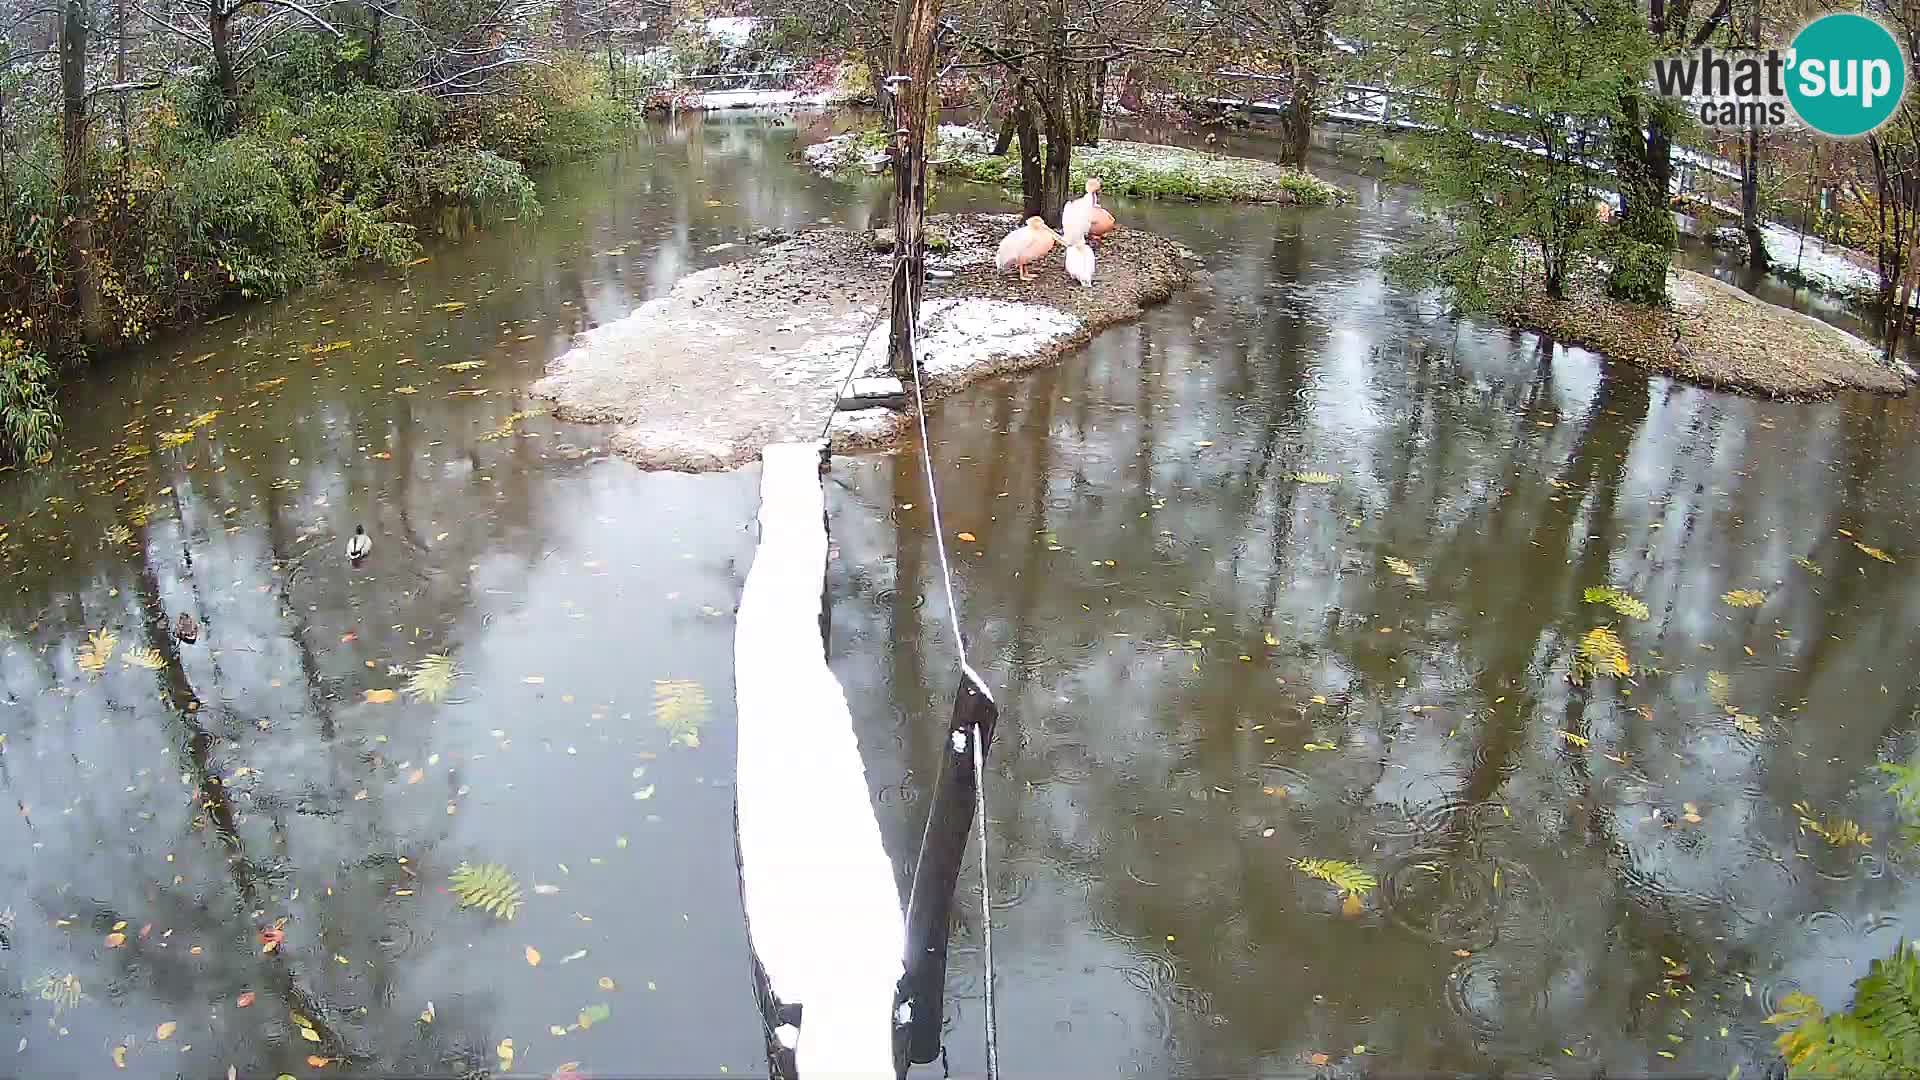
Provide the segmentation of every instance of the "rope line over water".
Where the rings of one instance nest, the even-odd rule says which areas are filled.
[[[981,906],[984,976],[984,1034],[987,1080],[998,1080],[997,1019],[995,1007],[992,911],[990,894],[984,733],[976,722],[970,734],[975,780],[975,806],[979,846],[979,890]],[[931,520],[957,658],[962,672],[991,700],[985,682],[969,664],[954,591],[928,431],[917,320],[910,318],[908,339],[917,418]],[[916,284],[909,281],[909,292],[917,294]],[[908,264],[903,260],[895,265],[902,269]]]

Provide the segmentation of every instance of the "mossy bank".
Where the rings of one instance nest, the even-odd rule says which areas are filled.
[[[1907,377],[1887,364],[1872,345],[1830,324],[1770,303],[1716,279],[1676,267],[1668,273],[1669,306],[1657,307],[1625,304],[1606,297],[1602,272],[1594,269],[1570,281],[1565,300],[1549,300],[1538,287],[1496,289],[1494,313],[1511,324],[1597,351],[1609,358],[1705,386],[1783,400],[1820,400],[1851,389],[1898,395],[1908,390]]]
[[[1078,193],[1090,177],[1100,178],[1104,197],[1174,198],[1216,202],[1327,205],[1347,200],[1350,193],[1301,169],[1259,160],[1207,153],[1175,146],[1104,140],[1098,146],[1073,148],[1068,190]],[[955,178],[1018,190],[1020,183],[1020,163],[1016,155],[992,155],[992,136],[977,129],[945,124],[938,131],[932,156],[939,162],[934,171],[936,180]],[[879,131],[861,131],[841,135],[806,148],[802,155],[816,171],[845,181],[873,174],[884,163],[885,133]]]

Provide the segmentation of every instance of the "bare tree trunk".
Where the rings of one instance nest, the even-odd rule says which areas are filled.
[[[1073,76],[1070,98],[1072,106],[1072,134],[1075,145],[1093,147],[1098,145],[1102,130],[1107,63],[1104,59],[1097,62],[1080,66]]]
[[[1009,109],[1002,121],[994,144],[992,148],[992,156],[1003,156],[1007,154],[1013,143],[1016,132],[1016,124],[1015,109]]]
[[[1762,228],[1759,186],[1761,165],[1759,128],[1756,123],[1750,123],[1747,130],[1742,172],[1742,202],[1743,226],[1747,241],[1750,267],[1756,273],[1765,273],[1769,266]],[[1761,26],[1761,0],[1751,0],[1750,37],[1756,48],[1760,42]]]
[[[925,239],[923,230],[927,196],[926,154],[929,140],[930,103],[938,103],[934,88],[934,39],[939,17],[939,0],[900,0],[895,23],[894,72],[904,80],[896,84],[892,113],[896,124],[893,140],[895,242],[890,306],[889,367],[902,380],[913,378],[912,334],[918,317],[925,276]]]
[[[1031,95],[1026,81],[1023,76],[1016,86],[1016,95],[1013,118],[1018,138],[1022,181],[1023,218],[1044,217],[1043,178],[1040,139],[1029,100]]]
[[[560,0],[560,16],[563,45],[569,49],[579,49],[582,38],[578,0]]]
[[[1305,32],[1292,45],[1289,102],[1281,122],[1282,161],[1297,166],[1304,165],[1310,150],[1312,132],[1319,105],[1319,87],[1330,45],[1331,0],[1306,0],[1300,7]]]
[[[223,134],[231,130],[238,99],[237,73],[233,53],[231,22],[233,12],[225,6],[224,0],[209,0],[209,37],[212,48],[217,86],[219,91],[218,114],[215,118],[215,134]]]
[[[126,13],[126,0],[113,0],[113,19],[115,30],[115,68],[114,81],[118,84],[126,83],[127,47],[129,25]],[[120,173],[124,176],[130,169],[130,95],[124,92],[118,94],[118,141]]]
[[[1760,135],[1757,126],[1750,126],[1746,133],[1746,143],[1742,161],[1742,219],[1749,252],[1749,266],[1757,273],[1767,272],[1769,262],[1764,240],[1759,191],[1760,153]]]
[[[368,37],[363,79],[370,85],[378,85],[379,68],[383,58],[384,44],[384,13],[377,0],[368,0],[365,6],[369,19]]]
[[[66,266],[71,275],[79,312],[81,340],[92,345],[104,338],[104,318],[93,253],[93,192],[91,183],[85,70],[88,30],[85,0],[65,0],[60,38],[63,139],[63,191],[66,198],[68,220],[64,229]]]

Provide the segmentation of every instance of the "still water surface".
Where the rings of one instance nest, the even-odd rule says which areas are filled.
[[[1346,175],[1359,198],[1327,211],[1125,205],[1123,220],[1175,236],[1206,258],[1197,286],[1050,371],[976,386],[930,417],[949,529],[971,658],[997,690],[1005,717],[989,787],[1001,1058],[1009,1075],[1274,1075],[1313,1069],[1759,1074],[1769,1056],[1768,1010],[1795,988],[1830,1003],[1920,915],[1873,765],[1914,751],[1911,404],[1874,398],[1784,407],[1643,378],[1527,335],[1454,323],[1381,282],[1377,260],[1413,223],[1397,191]],[[523,390],[576,329],[620,316],[758,227],[877,218],[878,193],[841,190],[796,167],[797,123],[730,116],[651,127],[635,147],[548,177],[545,216],[433,249],[429,263],[247,311],[100,370],[68,394],[68,442],[52,466],[2,478],[0,783],[19,808],[0,819],[0,1061],[23,1076],[95,1076],[123,1059],[137,1076],[479,1070],[546,1074],[572,1060],[590,1075],[763,1073],[731,844],[731,611],[751,556],[755,474],[646,475],[604,453],[605,432],[536,416]],[[831,654],[852,700],[890,853],[910,867],[955,671],[917,456],[837,458],[831,477]],[[956,934],[949,1041],[956,1073],[981,1071],[981,916],[969,869]],[[446,878],[460,862],[507,866],[525,894],[512,922],[457,909]],[[1635,674],[1575,688],[1565,673],[1583,634],[1613,626]],[[446,651],[460,671],[444,701],[382,700],[422,657]],[[1291,860],[1346,859],[1380,879],[1355,912]],[[1589,586],[1617,585],[1649,606],[1639,620],[1582,601]],[[1854,818],[1872,842],[1836,849],[1800,821]],[[943,191],[939,209],[1000,208],[994,191]],[[359,569],[340,555],[355,522],[377,538]],[[181,611],[202,623],[191,645],[166,630]],[[96,675],[88,632],[117,635]],[[1759,608],[1722,603],[1737,588],[1767,594]]]

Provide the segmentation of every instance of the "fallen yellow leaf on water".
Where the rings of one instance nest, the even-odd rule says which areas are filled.
[[[420,782],[424,776],[424,769],[416,769],[407,776],[406,783],[410,785]]]
[[[330,1064],[333,1059],[326,1057],[311,1055],[307,1057],[306,1061],[309,1066],[315,1068],[323,1068]]]
[[[959,540],[966,542],[975,542],[977,538],[971,532],[962,531],[957,534]]]
[[[155,1034],[156,1040],[163,1041],[170,1039],[177,1028],[176,1022],[172,1021],[162,1022],[156,1029]]]
[[[126,934],[117,932],[106,935],[105,942],[106,946],[110,949],[119,947],[123,945],[126,939]]]
[[[1321,695],[1316,695],[1311,698],[1312,704],[1327,705],[1327,699]]]
[[[1473,955],[1470,950],[1461,949],[1453,950],[1453,955],[1459,958],[1468,958]]]
[[[451,312],[462,310],[467,306],[467,302],[452,301],[437,304],[433,306],[439,310]]]
[[[1897,561],[1879,548],[1867,545],[1856,540],[1853,544],[1858,550],[1879,561],[1891,564]]]
[[[502,1071],[510,1071],[514,1060],[514,1047],[512,1038],[506,1038],[501,1040],[497,1047],[496,1052],[500,1062]]]
[[[531,946],[525,946],[525,959],[529,966],[538,966],[541,961],[541,953]]]
[[[125,930],[128,925],[127,921],[123,920],[120,920],[111,927],[111,930],[116,931],[120,931]]]
[[[114,1047],[111,1052],[114,1063],[117,1068],[126,1069],[126,1062],[127,1048],[123,1045]]]
[[[370,689],[364,692],[365,701],[370,704],[382,704],[394,702],[397,697],[397,691],[390,689]]]
[[[613,991],[617,989],[615,981],[610,977],[603,976],[598,979],[598,985],[600,989],[608,991]]]
[[[543,676],[535,675],[523,677],[523,683],[531,685],[538,685],[542,684],[546,681]]]
[[[1267,646],[1276,646],[1280,645],[1280,641],[1271,631],[1264,633],[1264,641]]]
[[[303,1039],[310,1042],[321,1042],[320,1037],[316,1031],[310,1027],[300,1027],[298,1029]]]

